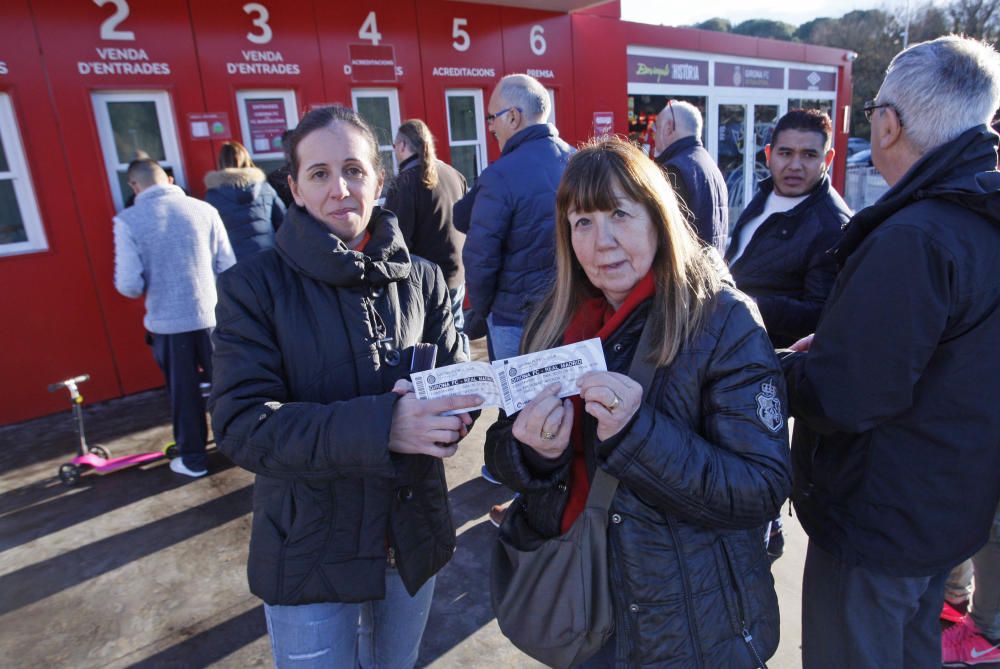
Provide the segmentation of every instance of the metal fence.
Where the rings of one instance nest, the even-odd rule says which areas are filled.
[[[882,176],[873,166],[865,165],[847,165],[845,184],[845,200],[849,207],[855,212],[874,203],[889,187]]]

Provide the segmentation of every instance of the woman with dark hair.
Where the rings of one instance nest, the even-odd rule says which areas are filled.
[[[238,141],[226,141],[220,150],[218,158],[218,170],[207,173],[204,178],[206,189],[205,199],[218,210],[228,233],[237,261],[274,245],[274,232],[280,225],[284,218],[286,207],[275,191],[268,183],[264,172],[255,166],[247,149]]]
[[[420,402],[408,389],[407,374],[418,361],[415,345],[427,343],[444,365],[464,359],[450,315],[447,288],[439,268],[408,254],[393,215],[375,204],[384,179],[375,134],[355,112],[342,106],[312,109],[289,136],[287,147],[294,201],[271,249],[252,256],[219,279],[212,416],[218,448],[238,465],[256,473],[248,574],[252,593],[262,597],[276,666],[281,667],[413,667],[428,615],[437,571],[450,559],[456,543],[441,458],[452,456],[471,422],[469,414],[441,415],[479,402],[473,395]]]
[[[400,125],[393,146],[399,165],[399,173],[386,194],[385,208],[395,213],[409,252],[427,259],[441,267],[448,285],[456,328],[461,332],[464,324],[462,308],[465,292],[462,252],[465,236],[453,226],[453,206],[466,193],[467,185],[464,176],[449,165],[437,159],[434,138],[426,124],[419,119],[410,119]]]
[[[703,249],[680,212],[675,196],[658,167],[635,147],[617,138],[594,142],[571,157],[556,196],[556,282],[527,324],[521,349],[530,352],[600,336],[609,371],[586,374],[580,381],[580,395],[560,401],[557,387],[547,389],[513,417],[503,417],[488,431],[486,465],[520,495],[507,518],[545,539],[566,532],[583,509],[595,470],[601,468],[620,481],[609,510],[608,556],[616,631],[586,667],[662,666],[736,669],[761,666],[778,646],[778,602],[760,535],[791,489],[781,369],[753,304],[720,275],[721,260],[713,250]],[[637,354],[655,369],[648,396],[626,372]],[[636,350],[643,329],[651,328],[651,350]],[[526,624],[546,611],[525,611]]]

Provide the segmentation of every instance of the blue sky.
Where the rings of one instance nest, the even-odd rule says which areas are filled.
[[[856,9],[882,8],[903,14],[906,4],[905,0],[889,2],[882,0],[799,0],[787,3],[763,2],[756,0],[709,0],[705,2],[695,2],[675,0],[622,0],[622,16],[627,20],[669,25],[690,25],[716,16],[729,19],[734,25],[744,20],[755,18],[769,18],[797,25],[821,16],[837,17]],[[915,7],[924,3],[920,0],[913,0],[910,6]],[[934,4],[942,4],[941,0],[935,0]]]

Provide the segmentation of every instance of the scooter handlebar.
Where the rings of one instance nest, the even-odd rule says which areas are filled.
[[[87,374],[84,374],[82,375],[51,384],[47,387],[49,392],[53,392],[66,387],[72,384],[80,384],[89,380],[91,375]]]

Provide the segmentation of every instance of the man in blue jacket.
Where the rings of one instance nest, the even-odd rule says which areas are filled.
[[[720,170],[701,142],[703,119],[698,107],[686,102],[670,100],[657,117],[656,126],[656,162],[666,173],[677,194],[688,210],[690,222],[705,243],[724,253],[729,230],[728,190]]]
[[[555,194],[567,161],[573,150],[559,138],[557,129],[546,122],[550,109],[548,93],[539,81],[529,76],[517,74],[501,78],[489,100],[487,121],[501,148],[502,156],[479,175],[463,256],[468,294],[475,312],[486,317],[491,358],[500,359],[517,355],[524,322],[553,279],[555,264]]]
[[[999,137],[987,126],[1000,102],[1000,53],[974,40],[950,36],[912,46],[893,58],[876,98],[864,106],[870,120],[873,163],[891,187],[875,204],[855,214],[833,254],[842,267],[813,337],[796,343],[784,361],[791,411],[796,420],[792,449],[794,476],[793,500],[809,541],[802,592],[802,667],[938,669],[942,662],[939,620],[948,571],[986,544],[1000,494],[1000,372],[1000,271],[1000,173],[996,168]]]

